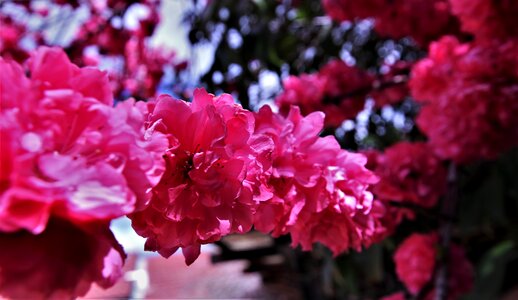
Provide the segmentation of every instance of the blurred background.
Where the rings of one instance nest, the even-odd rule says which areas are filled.
[[[465,31],[448,7],[448,1],[366,1],[373,12],[378,4],[386,13],[354,13],[354,1],[286,0],[161,0],[54,0],[16,1],[0,0],[0,55],[23,62],[36,47],[43,45],[62,47],[73,62],[81,66],[93,66],[107,71],[116,99],[121,101],[130,97],[145,101],[163,92],[181,99],[189,99],[196,87],[204,87],[213,94],[230,93],[244,108],[255,111],[263,105],[271,105],[275,111],[286,112],[290,105],[299,105],[303,114],[319,110],[326,112],[326,127],[322,135],[334,135],[344,149],[381,155],[384,150],[404,141],[416,143],[427,141],[427,136],[415,123],[422,104],[414,99],[408,85],[414,65],[428,56],[431,43],[446,35],[455,36],[460,42],[471,43],[477,35]],[[437,299],[518,299],[518,150],[508,147],[489,159],[479,159],[456,165],[454,184],[456,203],[450,211],[441,204],[449,197],[442,186],[446,186],[446,170],[439,179],[432,171],[430,188],[442,199],[437,205],[421,206],[405,201],[390,202],[403,215],[407,209],[412,217],[402,217],[385,240],[360,252],[353,251],[336,257],[324,246],[316,245],[312,253],[290,248],[290,237],[273,238],[256,232],[241,236],[229,236],[214,245],[205,245],[200,258],[192,266],[186,267],[180,254],[167,259],[143,251],[144,240],[131,231],[129,219],[116,220],[112,225],[115,234],[129,254],[124,279],[110,290],[93,289],[85,298],[147,298],[376,299],[406,289],[397,276],[393,256],[398,246],[412,233],[443,229],[446,223],[449,239],[462,246],[473,269],[472,285],[457,297],[445,297]],[[434,286],[432,281],[425,291],[414,295],[407,293],[402,296],[413,299],[431,299],[427,293]],[[410,166],[403,177],[419,177]],[[442,167],[447,170],[450,162],[441,161]],[[434,166],[419,167],[425,173]],[[407,180],[397,188],[405,190]],[[455,118],[464,119],[461,112]]]

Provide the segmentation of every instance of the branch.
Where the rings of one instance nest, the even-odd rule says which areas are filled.
[[[452,221],[457,207],[458,199],[457,172],[456,165],[452,162],[450,162],[448,173],[448,191],[442,202],[441,212],[446,218],[442,220],[439,229],[439,239],[441,251],[436,273],[435,282],[435,300],[446,300],[448,292],[448,266],[450,242],[451,241]]]

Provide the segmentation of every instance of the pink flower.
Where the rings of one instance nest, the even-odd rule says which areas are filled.
[[[461,21],[464,30],[475,35],[478,40],[488,40],[499,39],[504,40],[518,37],[518,29],[516,25],[516,15],[518,15],[518,3],[513,0],[494,1],[490,0],[450,0],[453,13],[459,17]]]
[[[445,34],[457,34],[459,31],[459,25],[457,19],[452,15],[450,5],[448,0],[396,0],[394,1],[386,1],[382,7],[386,9],[380,9],[380,14],[373,16],[375,19],[375,30],[381,35],[397,39],[405,37],[411,37],[420,45],[425,46]]]
[[[318,73],[312,74],[303,74],[299,77],[293,76],[286,78],[283,82],[284,90],[276,99],[276,103],[279,107],[282,114],[287,115],[292,105],[298,105],[304,116],[316,111],[322,111],[326,114],[325,121],[325,125],[329,127],[336,127],[340,126],[342,122],[348,119],[354,119],[359,112],[364,109],[365,99],[372,88],[373,79],[370,74],[358,68],[346,65],[342,60],[333,60],[324,66]]]
[[[0,163],[0,231],[7,236],[17,236],[21,232],[38,245],[45,244],[49,219],[60,218],[82,230],[93,224],[101,224],[107,233],[110,220],[132,212],[148,202],[148,191],[162,176],[164,164],[160,151],[167,146],[166,138],[158,133],[145,138],[144,119],[146,108],[142,103],[136,104],[131,99],[113,108],[107,80],[104,73],[90,69],[81,69],[70,63],[63,51],[56,48],[39,48],[32,56],[28,63],[31,78],[26,78],[20,65],[0,59],[2,70],[0,77],[2,92],[0,119],[0,133],[2,137]],[[40,287],[27,288],[26,293],[40,293]],[[0,264],[0,274],[8,267]],[[34,247],[33,252],[45,251]],[[87,266],[95,269],[97,265]],[[52,237],[47,241],[52,244]],[[70,286],[72,292],[76,287]],[[48,273],[49,278],[55,275]]]
[[[365,71],[353,66],[349,66],[341,60],[332,60],[325,65],[319,72],[319,76],[323,79],[325,83],[324,88],[327,99],[322,106],[322,110],[326,115],[326,124],[333,126],[339,126],[345,120],[350,119],[354,119],[359,112],[364,108],[366,96],[372,89],[373,77]]]
[[[412,71],[410,86],[414,97],[424,104],[417,118],[417,125],[428,136],[430,144],[437,155],[443,159],[451,159],[457,163],[467,163],[481,159],[492,159],[517,144],[518,138],[518,120],[512,117],[518,113],[518,71],[518,60],[515,54],[518,50],[518,44],[512,42],[501,44],[461,44],[453,37],[446,37],[431,45],[429,57],[416,64]]]
[[[56,218],[49,221],[45,230],[38,236],[26,231],[21,231],[14,233],[0,233],[0,244],[7,245],[0,248],[0,295],[15,299],[56,299],[73,298],[85,295],[93,282],[102,287],[107,288],[113,285],[122,275],[121,269],[126,257],[121,247],[116,241],[105,223],[93,223],[79,227],[67,221]]]
[[[436,233],[428,234],[413,234],[402,243],[395,252],[394,259],[396,266],[396,272],[399,278],[405,285],[411,294],[416,295],[422,290],[424,286],[431,283],[436,266],[438,237]],[[463,248],[455,244],[450,244],[448,255],[446,259],[448,263],[447,268],[448,280],[447,278],[448,299],[453,300],[457,299],[462,295],[468,292],[472,288],[474,276],[473,266],[466,257]],[[425,299],[434,299],[435,289],[425,295]]]
[[[274,198],[260,203],[255,216],[255,228],[261,231],[270,232],[275,236],[291,233],[293,247],[300,244],[304,250],[310,250],[314,242],[320,242],[330,248],[335,255],[352,248],[358,250],[372,242],[377,230],[372,211],[372,194],[367,191],[369,185],[378,181],[376,177],[364,167],[366,159],[363,155],[350,153],[341,149],[334,137],[330,136],[322,138],[318,136],[323,127],[324,115],[318,111],[303,118],[298,108],[293,107],[286,118],[273,113],[270,108],[265,106],[256,115],[256,134],[268,136],[275,142],[275,149],[272,155],[272,164],[271,173],[268,183],[274,194]]]
[[[375,172],[380,178],[380,182],[373,187],[374,194],[379,198],[385,201],[408,202],[429,208],[435,206],[439,198],[446,191],[446,170],[442,163],[430,150],[427,144],[419,142],[414,143],[404,142],[400,142],[386,149],[383,154],[378,155]]]
[[[321,0],[325,11],[333,20],[341,22],[342,21],[353,21],[358,18],[362,19],[378,15],[380,12],[380,10],[384,8],[383,0],[367,0],[363,1],[345,0]]]
[[[303,74],[299,77],[295,76],[290,76],[283,80],[283,86],[284,90],[275,100],[275,101],[283,115],[287,115],[292,105],[298,105],[301,111],[305,115],[318,110],[322,105],[324,94],[324,80],[316,74]]]
[[[374,18],[376,31],[382,35],[398,39],[405,37],[412,37],[418,44],[425,45],[444,34],[452,34],[458,32],[458,23],[450,11],[450,6],[448,0],[368,0],[364,1],[346,0],[323,0],[323,5],[326,12],[331,18],[337,21],[353,21],[357,19]]]
[[[253,115],[234,103],[230,95],[226,94],[216,97],[198,88],[194,93],[194,98],[191,104],[165,95],[159,97],[150,115],[151,126],[149,130],[161,131],[169,136],[169,147],[165,152],[166,170],[162,179],[153,189],[153,196],[147,208],[130,216],[133,221],[133,226],[138,233],[147,238],[146,249],[158,252],[166,258],[181,247],[186,257],[187,264],[191,264],[199,254],[200,245],[216,241],[225,235],[236,232],[243,233],[251,229],[255,204],[254,195],[261,192],[255,182],[255,169],[259,168],[260,159],[256,160],[256,152],[253,148],[255,142],[251,139],[253,131],[254,121]]]
[[[402,242],[397,249],[394,255],[394,259],[396,266],[396,272],[399,279],[403,282],[410,293],[416,296],[422,288],[429,282],[432,280],[432,276],[435,268],[435,263],[437,252],[436,247],[438,238],[436,234],[418,234],[416,232]]]

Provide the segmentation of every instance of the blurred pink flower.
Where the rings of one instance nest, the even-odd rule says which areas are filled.
[[[511,41],[506,43],[480,44],[474,43],[462,44],[453,37],[447,36],[431,45],[429,56],[414,66],[410,85],[413,96],[424,105],[417,117],[417,126],[429,137],[429,143],[437,155],[443,159],[451,159],[457,163],[468,163],[481,159],[494,159],[501,153],[518,144],[518,119],[513,117],[518,113],[518,60],[516,54],[518,50],[518,43]]]
[[[396,266],[396,272],[399,278],[405,285],[409,292],[413,295],[417,295],[423,288],[426,284],[434,284],[432,279],[436,266],[436,261],[438,258],[438,234],[434,232],[427,234],[422,234],[414,233],[402,242],[397,249],[394,255],[394,259]],[[467,259],[463,248],[455,244],[451,244],[446,258],[448,275],[447,284],[448,295],[447,299],[451,300],[455,300],[470,290],[473,286],[474,272],[473,267],[469,260]],[[434,299],[435,289],[433,289],[425,295],[424,299]]]
[[[491,0],[448,0],[451,4],[453,13],[458,16],[461,21],[462,29],[475,35],[478,41],[486,40],[490,41],[496,39],[505,40],[511,38],[518,38],[518,29],[516,25],[516,17],[518,14],[518,3],[514,0],[493,1]]]
[[[78,297],[86,294],[92,282],[104,288],[112,286],[122,275],[121,271],[125,256],[121,246],[117,242],[109,230],[107,224],[101,223],[95,224],[91,223],[86,226],[79,227],[61,219],[50,219],[45,231],[37,236],[25,231],[13,233],[0,233],[0,244],[4,245],[0,250],[0,295],[6,297],[14,299],[68,299]]]
[[[413,295],[417,295],[426,284],[432,280],[432,276],[434,272],[437,252],[437,246],[438,238],[437,234],[422,234],[414,233],[400,244],[394,255],[394,259],[396,266],[396,272],[398,277],[405,285],[408,291]]]
[[[425,46],[432,41],[445,34],[454,34],[459,32],[459,25],[455,17],[451,14],[449,0],[366,0],[362,1],[350,0],[322,0],[325,11],[330,17],[336,21],[353,21],[360,19],[373,18],[375,22],[375,28],[378,33],[384,36],[399,39],[405,37],[411,37],[419,44]]]
[[[408,202],[416,204],[423,207],[429,208],[435,206],[439,198],[446,190],[446,170],[442,163],[442,161],[435,156],[426,143],[420,142],[413,143],[407,142],[400,142],[388,148],[381,154],[377,155],[377,164],[375,172],[380,178],[380,182],[373,187],[373,193],[379,198],[385,201]]]

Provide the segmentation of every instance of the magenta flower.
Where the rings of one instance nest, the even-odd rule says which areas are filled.
[[[377,177],[365,168],[366,158],[361,154],[353,154],[341,149],[333,136],[322,137],[317,136],[323,127],[324,115],[318,111],[303,118],[298,108],[293,107],[286,118],[273,113],[269,107],[263,107],[256,115],[256,134],[268,135],[274,142],[276,147],[272,155],[272,165],[270,178],[268,183],[274,194],[272,199],[260,203],[255,217],[255,228],[265,232],[271,232],[275,237],[290,232],[293,246],[300,244],[304,250],[310,250],[314,242],[320,242],[329,247],[335,255],[352,248],[358,250],[370,244],[377,231],[377,223],[371,211],[373,200],[372,194],[366,190],[372,184],[377,182]]]
[[[92,226],[109,233],[109,221],[132,212],[145,205],[148,200],[148,191],[161,177],[165,166],[160,151],[167,146],[166,137],[158,133],[145,136],[144,122],[147,107],[141,103],[135,104],[133,100],[125,101],[114,108],[107,79],[104,73],[88,68],[81,69],[71,63],[63,51],[56,48],[40,48],[33,54],[28,62],[31,77],[27,78],[19,65],[0,59],[1,71],[0,78],[2,93],[0,119],[1,149],[0,162],[0,233],[16,250],[18,238],[21,244],[34,243],[33,254],[26,257],[27,263],[37,265],[46,255],[52,252],[56,229],[48,229],[49,220],[56,219],[69,225],[71,231],[88,232],[84,239],[104,238],[86,229]],[[71,292],[70,297],[85,294],[91,278],[82,283],[87,285],[78,289],[73,285],[80,281],[52,281],[56,275],[51,272],[62,272],[59,268],[42,267],[48,274],[40,279],[42,283],[26,288],[27,296],[39,293],[43,295],[54,288],[54,284],[70,284],[70,286],[55,286],[55,288]],[[14,270],[12,265],[5,265],[10,259],[4,259],[0,265],[0,274],[23,273],[24,269]],[[85,267],[96,273],[103,264],[87,260],[77,269],[80,274]],[[0,284],[0,294],[9,293],[10,284]],[[87,243],[78,233],[76,244]],[[113,274],[120,274],[116,267],[110,269]],[[122,251],[117,250],[118,255],[122,265]]]
[[[461,44],[457,39],[447,36],[431,44],[428,58],[422,60],[413,67],[410,85],[413,96],[424,104],[416,119],[417,126],[428,136],[431,147],[441,159],[450,159],[459,164],[471,162],[482,159],[494,159],[500,154],[517,145],[518,137],[518,121],[514,117],[518,112],[518,72],[516,72],[518,65],[516,54],[518,50],[518,43],[512,41],[505,43],[494,42],[490,44],[470,43]]]
[[[394,261],[396,265],[396,274],[412,295],[417,295],[428,284],[433,285],[433,277],[436,267],[436,261],[438,257],[438,236],[436,232],[425,234],[421,234],[415,233],[411,235],[400,244],[394,255]],[[447,281],[448,299],[453,300],[458,298],[469,291],[473,287],[474,271],[473,266],[467,258],[464,250],[460,245],[452,244],[449,248],[447,261],[448,263],[448,276]],[[423,299],[434,299],[435,289],[433,289],[425,295]]]
[[[442,163],[442,161],[435,156],[426,143],[418,142],[414,143],[406,142],[400,142],[388,148],[381,154],[377,156],[376,174],[380,177],[380,182],[373,187],[373,191],[376,196],[382,200],[386,201],[407,202],[428,208],[433,207],[437,204],[439,198],[446,190],[446,170]]]
[[[252,216],[255,205],[254,194],[259,195],[262,189],[255,183],[261,159],[255,159],[258,152],[253,148],[262,147],[264,143],[261,139],[252,139],[254,124],[253,115],[234,103],[230,95],[226,94],[216,97],[198,88],[194,93],[193,102],[189,103],[163,95],[158,98],[150,116],[151,124],[150,130],[160,131],[168,135],[170,145],[165,152],[166,170],[162,179],[153,189],[153,196],[147,208],[130,216],[133,221],[133,226],[138,233],[147,238],[146,249],[157,251],[166,258],[181,247],[186,258],[187,265],[191,263],[199,256],[200,245],[216,241],[225,235],[236,232],[241,233],[249,231],[252,225]]]

